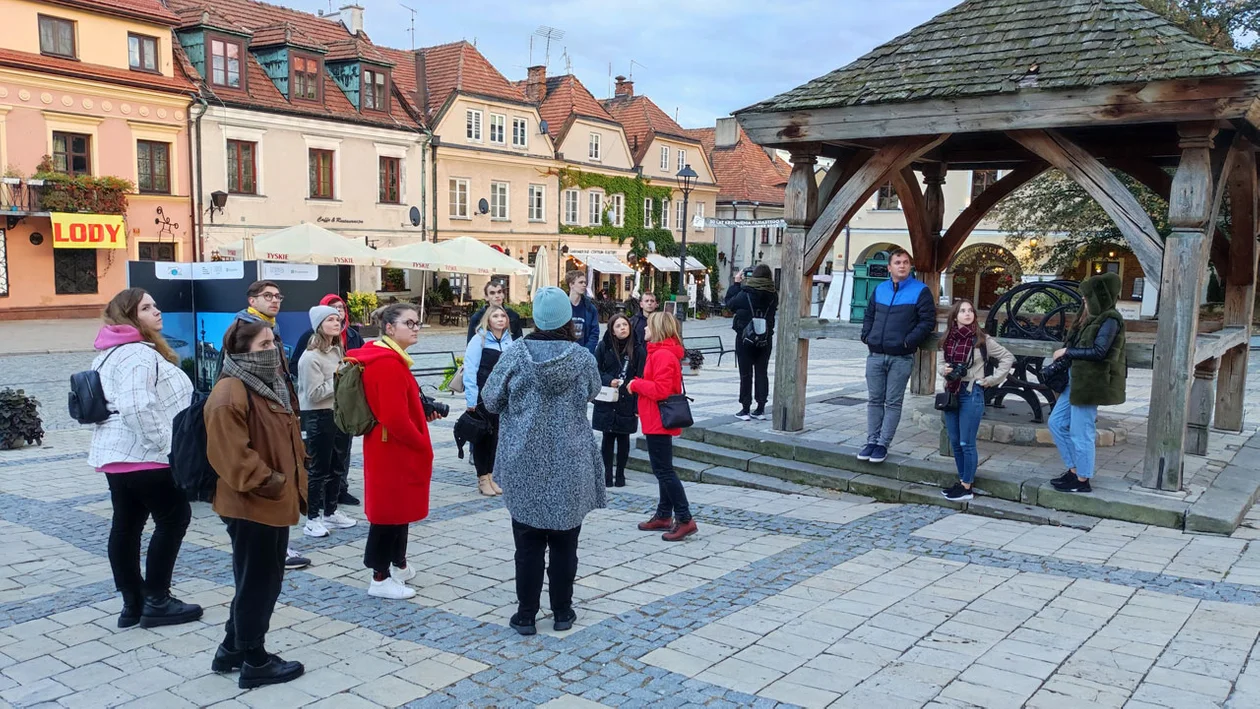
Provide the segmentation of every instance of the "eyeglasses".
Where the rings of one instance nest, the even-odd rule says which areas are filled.
[[[260,294],[263,299],[272,302],[280,302],[284,300],[285,296],[279,293],[263,292],[265,293]]]
[[[409,329],[414,330],[419,330],[421,323],[418,321],[408,319],[410,320],[403,321],[401,324]]]

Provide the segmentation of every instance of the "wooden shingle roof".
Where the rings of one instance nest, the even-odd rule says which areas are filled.
[[[738,112],[777,112],[1008,94],[1030,89],[1066,89],[1168,80],[1260,75],[1260,64],[1239,55],[1208,46],[1135,0],[967,0],[924,24],[880,46],[846,66]]]

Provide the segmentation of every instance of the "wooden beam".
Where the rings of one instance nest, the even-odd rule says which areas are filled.
[[[948,135],[929,135],[903,138],[891,142],[868,159],[855,171],[852,177],[841,185],[834,196],[810,228],[805,241],[805,271],[811,273],[816,271],[839,230],[850,221],[853,215],[860,207],[890,176],[945,140]]]
[[[921,135],[929,133],[964,133],[1198,121],[1241,118],[1247,115],[1260,91],[1260,77],[1167,81],[1105,86],[1068,90],[1023,90],[1016,93],[971,98],[937,99],[791,111],[757,111],[754,107],[736,113],[736,118],[755,144],[788,147],[794,143]]]
[[[1218,268],[1218,275],[1223,273],[1225,289],[1224,326],[1237,328],[1249,336],[1254,313],[1257,271],[1256,235],[1260,230],[1260,181],[1257,177],[1257,159],[1252,151],[1244,151],[1229,176],[1231,219],[1230,255],[1227,269]],[[1242,432],[1250,347],[1247,335],[1242,342],[1221,352],[1217,381],[1214,425],[1218,430]]]
[[[1025,162],[990,186],[974,199],[951,223],[937,247],[938,263],[938,270],[946,270],[975,227],[997,203],[1020,187],[1046,171],[1049,165],[1042,160]]]
[[[1107,212],[1123,235],[1143,268],[1146,278],[1158,281],[1161,273],[1162,248],[1159,235],[1149,216],[1131,193],[1115,175],[1091,155],[1054,131],[1016,131],[1008,135],[1074,180]]]
[[[891,175],[891,183],[899,199],[902,212],[907,224],[915,268],[920,271],[932,269],[935,250],[935,234],[932,233],[924,194],[920,187],[917,174],[908,166]]]
[[[816,217],[818,204],[818,189],[814,169],[817,158],[815,152],[802,151],[792,153],[792,169],[785,192],[784,217],[788,225],[785,231],[780,279],[784,287],[780,290],[776,325],[775,372],[772,408],[772,427],[779,431],[799,431],[804,427],[809,342],[799,337],[801,316],[807,314],[813,269],[805,268],[806,235]]]
[[[1209,439],[1209,429],[1211,421],[1218,363],[1217,359],[1209,359],[1196,365],[1194,369],[1194,377],[1191,386],[1189,410],[1187,416],[1186,447],[1187,453],[1202,456],[1207,454]]]
[[[1150,488],[1179,491],[1182,487],[1186,450],[1186,431],[1202,281],[1206,273],[1208,238],[1217,194],[1213,182],[1212,148],[1216,129],[1214,124],[1205,122],[1179,125],[1183,154],[1171,187],[1169,205],[1169,221],[1172,231],[1165,241],[1159,301],[1153,380],[1160,384],[1152,393],[1149,407],[1146,448],[1142,484]]]
[[[1125,173],[1149,189],[1163,200],[1168,201],[1172,184],[1172,175],[1153,161],[1141,159],[1108,160],[1108,165]],[[1229,240],[1219,227],[1214,227],[1210,261],[1218,267],[1218,273],[1223,266],[1229,263]]]
[[[818,196],[819,204],[828,204],[840,187],[849,181],[852,177],[870,158],[875,153],[867,150],[859,150],[851,154],[844,162],[837,161],[825,175],[818,189]]]

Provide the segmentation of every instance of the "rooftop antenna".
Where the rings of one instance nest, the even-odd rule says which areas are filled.
[[[415,51],[415,20],[417,12],[415,9],[402,3],[398,3],[410,12],[410,28],[407,30],[411,38],[411,49]]]
[[[550,45],[553,40],[559,41],[565,37],[565,31],[549,26],[541,25],[534,31],[533,35],[546,39],[544,66],[549,66],[549,59]],[[532,37],[531,39],[531,49],[532,47]],[[532,51],[531,53],[531,63],[532,61]]]
[[[608,67],[608,96],[611,97],[613,96],[613,81],[612,62],[609,62]]]
[[[567,47],[565,47],[562,55],[565,65],[565,74],[572,74],[572,61],[570,56],[567,51]]]
[[[633,59],[631,59],[630,64],[630,70],[628,78],[633,82],[633,75],[635,65],[645,69],[649,68]]]

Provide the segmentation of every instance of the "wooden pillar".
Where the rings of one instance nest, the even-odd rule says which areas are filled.
[[[784,218],[787,224],[784,237],[779,305],[776,321],[775,369],[772,422],[775,431],[800,431],[804,426],[809,341],[800,337],[802,316],[807,315],[812,274],[806,266],[806,236],[817,215],[818,191],[814,170],[817,160],[817,147],[794,150],[791,156],[793,166],[785,191]]]
[[[1213,357],[1195,366],[1193,381],[1190,392],[1190,401],[1187,419],[1186,452],[1195,455],[1206,456],[1214,401],[1214,392],[1218,360]]]
[[[1214,204],[1214,190],[1211,152],[1216,129],[1210,122],[1179,125],[1181,159],[1174,177],[1169,203],[1169,224],[1173,229],[1164,243],[1156,344],[1154,350],[1153,381],[1158,383],[1151,395],[1142,483],[1145,487],[1174,491],[1181,490],[1186,449],[1186,431],[1202,281],[1207,268],[1209,233]]]
[[[947,166],[943,163],[929,163],[924,170],[925,193],[924,200],[930,243],[915,246],[915,259],[918,278],[926,284],[932,294],[934,304],[939,303],[940,293],[940,277],[945,265],[938,262],[938,249],[943,229],[945,206],[942,187],[944,183]],[[937,354],[935,349],[921,349],[916,352],[910,386],[912,395],[934,395],[937,378],[936,364]],[[919,254],[920,249],[927,253]]]
[[[1257,205],[1259,186],[1255,154],[1248,150],[1241,153],[1229,179],[1232,234],[1229,243],[1228,268],[1219,269],[1225,284],[1224,327],[1249,327],[1253,317],[1257,268],[1257,251],[1256,247],[1257,221],[1260,215]],[[1241,432],[1243,425],[1243,408],[1250,347],[1245,343],[1222,354],[1217,382],[1214,427],[1221,431]]]

